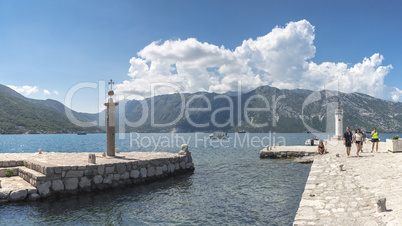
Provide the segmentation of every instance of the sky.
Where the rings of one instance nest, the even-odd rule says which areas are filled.
[[[192,93],[202,91],[222,93],[238,90],[239,83],[243,93],[264,85],[273,86],[282,89],[295,89],[300,88],[314,90],[327,89],[338,90],[345,92],[358,92],[392,101],[402,101],[402,90],[402,28],[402,3],[398,1],[253,1],[205,1],[132,1],[84,1],[80,0],[58,1],[10,1],[0,0],[0,84],[6,85],[27,97],[37,99],[55,99],[80,112],[98,112],[105,99],[105,84],[113,78],[115,93],[127,99],[140,99],[155,95],[178,92]],[[158,87],[151,93],[151,85]]]

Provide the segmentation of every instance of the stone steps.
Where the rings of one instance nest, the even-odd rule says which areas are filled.
[[[20,167],[17,167],[13,166],[15,167],[10,167],[0,168],[0,177],[6,177],[6,173],[9,168],[14,174],[12,175],[14,176],[18,176],[18,168]]]
[[[33,160],[24,160],[24,165],[26,168],[34,170],[41,173],[45,175],[51,175],[55,174],[55,170],[57,173],[57,171],[61,172],[62,167],[58,167],[58,166],[44,162]]]
[[[1,161],[0,162],[0,167],[10,167],[21,166],[23,165],[23,161],[22,160],[18,160],[14,161],[13,160],[9,161],[3,161],[5,160]]]
[[[45,175],[39,172],[32,169],[30,169],[26,167],[19,167],[19,176],[26,181],[32,185],[32,186],[37,187],[37,185],[38,185],[48,180],[48,177]]]

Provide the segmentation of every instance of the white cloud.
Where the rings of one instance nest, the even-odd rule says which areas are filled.
[[[59,95],[59,92],[55,90],[55,91],[52,92],[56,95]]]
[[[50,95],[51,94],[50,91],[45,89],[44,91],[43,89],[43,95]]]
[[[6,85],[10,88],[23,95],[29,95],[33,93],[37,93],[39,91],[37,86],[30,86],[26,85],[24,86],[20,86]]]
[[[241,81],[242,91],[248,91],[263,85],[268,85],[283,89],[304,88],[314,90],[325,87],[336,91],[338,78],[340,82],[340,90],[344,92],[360,92],[379,97],[397,100],[402,94],[400,90],[384,85],[384,79],[393,66],[381,66],[384,57],[377,52],[368,58],[364,58],[362,62],[350,66],[346,63],[325,62],[318,65],[312,61],[315,55],[316,49],[314,45],[315,33],[314,27],[306,19],[296,22],[290,22],[284,27],[276,27],[267,35],[253,39],[244,40],[241,46],[237,47],[234,51],[208,43],[202,43],[193,38],[185,40],[170,40],[163,42],[153,42],[138,53],[138,57],[133,57],[130,61],[129,75],[130,79],[116,85],[116,94],[133,95],[131,98],[149,97],[151,83],[173,83],[177,88],[162,88],[157,89],[156,95],[169,93],[206,91],[223,93],[229,91],[236,91],[238,82]]]

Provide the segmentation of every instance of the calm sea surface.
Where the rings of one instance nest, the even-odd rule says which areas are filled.
[[[310,165],[295,163],[289,160],[259,159],[258,153],[263,147],[277,143],[289,145],[302,145],[306,139],[311,138],[311,134],[228,134],[231,138],[229,142],[210,142],[207,133],[186,134],[125,134],[125,139],[119,139],[119,134],[116,134],[116,146],[121,152],[134,151],[160,151],[178,153],[181,143],[188,143],[195,166],[195,173],[166,179],[154,183],[121,189],[116,189],[80,195],[59,200],[46,200],[38,202],[9,203],[0,207],[0,224],[59,224],[68,225],[109,224],[136,225],[179,224],[183,225],[196,224],[210,225],[225,224],[291,225],[297,210],[310,169]],[[23,153],[36,152],[40,148],[47,152],[104,152],[106,134],[90,134],[83,136],[72,134],[64,135],[0,135],[0,153]],[[381,134],[380,139],[390,138],[395,134]],[[320,138],[327,138],[329,134],[321,134]]]

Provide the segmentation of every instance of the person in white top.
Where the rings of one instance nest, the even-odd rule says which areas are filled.
[[[357,157],[360,157],[359,154],[360,151],[362,146],[361,145],[363,141],[363,139],[364,139],[362,134],[360,133],[360,129],[358,129],[360,128],[356,129],[356,133],[353,135],[353,139],[352,143],[356,142],[357,153]]]

